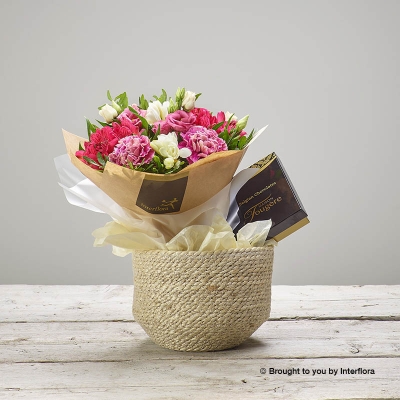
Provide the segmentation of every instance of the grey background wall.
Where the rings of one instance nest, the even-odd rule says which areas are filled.
[[[142,93],[149,97],[164,88],[172,93],[179,85],[202,94],[198,104],[215,111],[228,110],[240,115],[250,114],[249,126],[260,127],[269,123],[269,130],[246,155],[241,168],[274,151],[280,156],[310,216],[311,224],[281,242],[277,248],[274,275],[274,284],[399,284],[399,198],[400,58],[399,1],[207,1],[81,1],[0,1],[1,162],[0,284],[131,284],[131,259],[112,256],[110,248],[93,248],[91,232],[111,218],[68,205],[57,179],[53,158],[65,152],[61,127],[85,137],[85,117],[97,118],[97,106],[105,102],[107,88],[116,94],[126,90],[133,102]]]

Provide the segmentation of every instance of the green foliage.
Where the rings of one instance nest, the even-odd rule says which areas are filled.
[[[111,124],[110,123],[106,123],[98,120],[96,119],[97,122],[103,127],[107,126],[111,126]]]
[[[98,129],[99,129],[96,125],[92,124],[89,119],[85,118],[86,120],[87,128],[88,138],[90,139],[91,134],[93,133]]]
[[[147,110],[149,105],[148,101],[145,98],[143,94],[139,97],[139,107],[144,110]]]
[[[186,91],[185,88],[179,88],[179,86],[176,92],[175,98],[176,106],[176,110],[174,111],[181,109],[183,100],[185,96]]]
[[[212,127],[213,130],[218,130],[225,122],[226,121],[221,121],[223,122],[218,123],[213,126]]]
[[[178,104],[176,103],[174,99],[170,98],[169,108],[168,109],[168,113],[172,113],[178,110],[179,108],[178,109]]]
[[[139,114],[135,109],[130,106],[128,106],[128,109],[134,114],[138,117],[141,122],[143,127],[146,131],[146,133],[149,129],[149,125],[146,119]]]
[[[126,109],[128,107],[129,101],[128,103],[128,98],[126,92],[124,92],[122,93],[116,97],[115,98],[114,100],[118,105],[121,109],[122,111]]]

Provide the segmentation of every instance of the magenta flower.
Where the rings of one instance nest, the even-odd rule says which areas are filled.
[[[193,126],[185,133],[181,133],[180,135],[183,140],[179,143],[178,148],[188,148],[193,153],[187,158],[189,165],[197,161],[202,158],[204,158],[213,153],[228,150],[227,144],[223,139],[219,138],[217,132],[211,129],[206,128],[201,126]]]
[[[109,160],[114,163],[123,166],[130,167],[129,163],[132,163],[132,165],[137,166],[143,164],[148,164],[152,159],[154,155],[154,150],[150,146],[150,141],[148,137],[143,135],[136,135],[132,136],[128,136],[119,140],[118,144],[115,147],[113,152],[109,156]]]
[[[172,130],[171,126],[170,126],[166,120],[159,120],[161,121],[156,121],[152,126],[152,130],[155,134],[156,133],[158,132],[158,128],[160,128],[160,133],[163,134],[167,134],[171,132]]]
[[[196,118],[192,113],[180,110],[179,110],[167,115],[166,120],[167,123],[173,131],[178,132],[185,132],[195,124]]]
[[[142,129],[142,124],[140,120],[137,115],[136,115],[127,108],[125,110],[121,112],[122,113],[116,117],[120,121],[121,125],[126,125],[130,127],[133,125],[138,127],[140,131],[141,127]],[[132,108],[136,110],[139,114],[140,116],[144,117],[146,114],[146,110],[141,110],[136,104],[132,104]]]

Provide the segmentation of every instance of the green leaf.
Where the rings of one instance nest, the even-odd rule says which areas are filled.
[[[79,141],[79,150],[84,150],[84,148],[83,148],[81,143]]]
[[[139,107],[142,109],[147,110],[149,105],[148,101],[145,98],[143,94],[139,97]]]
[[[211,128],[214,130],[216,130],[222,126],[225,122],[226,121],[222,121],[222,122],[216,124]]]
[[[107,90],[107,98],[111,101],[113,101],[113,99],[111,95],[109,90]]]
[[[229,135],[228,131],[225,128],[224,131],[219,134],[220,139],[221,138],[226,142],[228,142],[229,138],[230,138]]]
[[[227,142],[228,145],[232,143],[232,142],[236,140],[238,141],[240,137],[240,136],[236,134],[232,131],[231,130],[229,138]]]
[[[195,100],[196,100],[200,97],[202,93],[199,93],[195,95]]]
[[[120,106],[122,110],[125,110],[128,106],[128,98],[126,92],[123,92],[115,98],[115,102]]]
[[[242,136],[239,140],[238,145],[238,147],[241,151],[247,142],[247,138],[246,136]]]
[[[157,167],[157,168],[162,169],[163,167],[159,157],[156,155],[154,155],[153,160]]]
[[[128,106],[129,110],[137,116],[142,123],[144,129],[147,131],[149,127],[149,125],[146,119],[139,114],[135,109],[130,106]]]
[[[245,145],[247,145],[253,138],[255,131],[255,130],[254,128],[246,138],[246,142]]]
[[[238,141],[239,141],[239,137],[236,137],[232,140],[231,140],[228,146],[229,151],[230,150],[234,150],[237,149]]]
[[[97,127],[90,122],[89,119],[85,118],[86,119],[87,129],[89,140],[90,138],[91,134],[95,132],[97,128]]]
[[[107,126],[111,126],[111,124],[100,121],[96,119],[96,120],[102,127]]]
[[[103,105],[98,107],[98,110],[100,110],[107,104],[103,104]]]
[[[100,163],[103,168],[104,168],[105,164],[106,164],[106,160],[105,160],[100,152],[97,152],[97,159],[99,163]]]
[[[176,109],[179,110],[182,108],[183,99],[184,99],[186,91],[185,88],[178,88],[176,92],[175,99],[177,106],[176,104]]]
[[[163,88],[162,91],[162,93],[158,100],[162,103],[164,103],[167,99],[168,97],[166,92]]]
[[[172,113],[178,110],[178,104],[171,98],[170,97],[170,102],[168,110],[168,113]]]
[[[97,163],[93,160],[86,156],[83,156],[83,157],[88,163],[96,166],[101,167],[101,165]]]
[[[230,126],[228,125],[230,124],[232,119],[234,116],[234,114],[232,114],[226,122],[226,126]]]

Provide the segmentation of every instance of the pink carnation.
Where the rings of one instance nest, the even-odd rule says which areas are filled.
[[[76,157],[82,161],[84,163],[88,165],[94,169],[98,170],[101,168],[100,167],[89,162],[83,158],[84,156],[89,158],[90,159],[91,159],[97,163],[97,152],[98,152],[93,144],[87,141],[85,142],[84,143],[84,150],[80,150],[75,153]]]
[[[196,117],[195,125],[199,125],[211,129],[215,125],[219,123],[224,122],[216,131],[220,134],[226,128],[229,133],[230,133],[232,129],[236,126],[236,121],[232,120],[227,127],[225,113],[222,111],[218,112],[216,116],[213,116],[211,112],[204,108],[195,108],[191,111]]]
[[[75,153],[76,157],[82,160],[86,164],[90,166],[95,169],[100,169],[100,167],[88,162],[83,158],[84,156],[89,158],[98,163],[97,153],[100,152],[102,156],[106,156],[112,152],[119,139],[118,135],[116,135],[112,128],[108,126],[98,129],[92,134],[89,141],[84,143],[84,150],[80,150]]]
[[[195,121],[195,125],[202,126],[206,128],[211,128],[216,122],[216,117],[212,116],[211,112],[204,108],[195,108],[192,110],[192,114],[195,115],[196,119]]]
[[[115,147],[114,151],[109,155],[109,160],[114,163],[123,166],[129,167],[129,162],[136,166],[144,164],[148,164],[152,159],[154,155],[154,150],[150,146],[150,141],[148,137],[143,135],[137,135],[135,136],[128,136],[121,139]]]
[[[213,153],[228,150],[227,144],[223,139],[219,138],[217,132],[211,129],[206,128],[201,126],[194,126],[185,133],[181,133],[181,137],[183,140],[179,143],[178,148],[187,148],[191,150],[192,154],[187,158],[189,165],[197,161],[202,158],[204,158]]]
[[[141,132],[138,125],[135,125],[132,121],[127,118],[120,119],[120,123],[115,123],[115,121],[112,125],[113,134],[118,138],[118,140],[130,135],[139,135]]]

